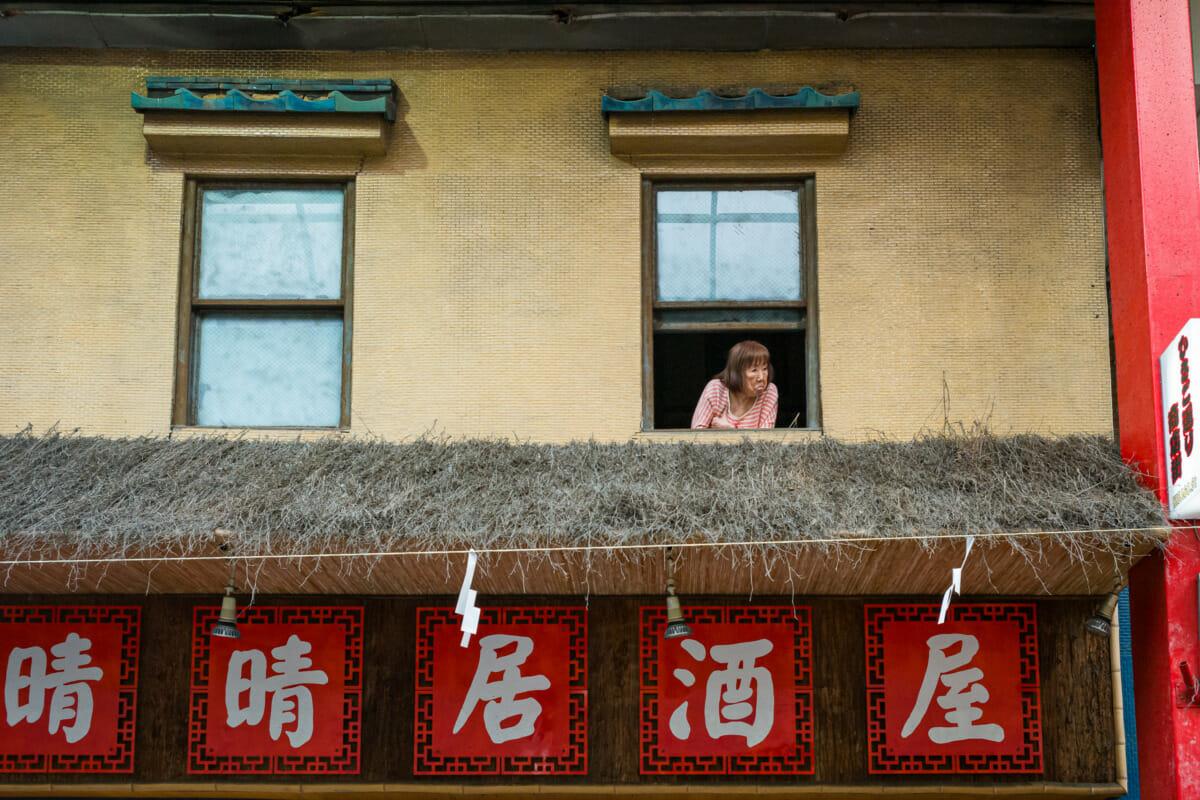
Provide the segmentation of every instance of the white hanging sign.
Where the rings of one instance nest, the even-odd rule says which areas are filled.
[[[973,546],[974,540],[973,536],[966,537],[966,546],[963,560],[960,567],[952,568],[952,582],[943,595],[939,616],[937,624],[942,626],[946,619],[953,595],[957,594],[961,594],[961,581],[962,571]]]
[[[1200,317],[1188,321],[1160,357],[1165,449],[1165,476],[1168,488],[1168,515],[1170,519],[1200,519],[1200,444],[1195,437],[1195,415],[1190,375],[1192,366],[1200,362]]]
[[[460,646],[466,648],[469,644],[471,636],[477,632],[480,616],[480,610],[476,605],[477,592],[471,586],[477,562],[477,553],[471,548],[468,554],[468,560],[463,582],[454,612],[463,617],[461,626],[462,634]]]

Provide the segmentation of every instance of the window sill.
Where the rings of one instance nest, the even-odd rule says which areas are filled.
[[[783,443],[799,443],[824,438],[824,431],[819,428],[778,428],[772,429],[712,430],[673,429],[642,431],[633,435],[633,441],[663,443],[690,442],[720,444],[736,444],[748,439],[752,441],[773,441]]]
[[[331,438],[347,438],[350,434],[349,428],[319,427],[275,427],[269,428],[247,427],[186,426],[175,425],[171,428],[170,439],[187,439],[213,437],[274,441],[310,441]]]

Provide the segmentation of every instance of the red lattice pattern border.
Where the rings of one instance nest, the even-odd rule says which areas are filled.
[[[983,621],[1010,621],[1019,627],[1022,708],[1023,712],[1022,747],[1019,755],[912,756],[895,754],[888,746],[885,721],[883,672],[883,623],[893,621],[937,621],[941,610],[937,605],[865,605],[869,768],[870,773],[899,774],[969,774],[992,773],[1006,774],[1037,773],[1043,771],[1040,700],[1037,644],[1036,605],[1027,603],[954,604],[948,612],[948,619],[957,622]]]
[[[134,768],[134,752],[141,608],[128,606],[0,606],[0,623],[34,622],[51,623],[86,623],[119,624],[121,628],[121,672],[118,697],[117,746],[112,752],[102,754],[21,756],[0,754],[0,773],[32,772],[112,774],[132,773]]]
[[[515,774],[522,775],[582,775],[587,773],[587,614],[583,607],[504,607],[481,609],[480,625],[517,624],[551,624],[565,626],[569,634],[569,742],[567,754],[562,756],[516,757],[485,756],[469,757],[436,755],[433,744],[433,645],[435,632],[442,626],[460,627],[461,619],[452,608],[418,608],[417,614],[415,722],[414,729],[414,774],[442,776]]]
[[[793,626],[795,675],[795,746],[789,754],[774,756],[673,756],[662,753],[658,740],[660,703],[659,694],[659,649],[666,620],[666,610],[662,607],[642,607],[641,612],[640,668],[641,676],[640,730],[640,773],[650,775],[814,775],[813,729],[812,654],[810,608],[801,606],[687,607],[687,612],[688,621],[695,625],[729,623],[781,623]]]
[[[208,732],[206,727],[211,648],[208,632],[219,616],[217,607],[196,607],[194,617],[189,724],[188,774],[358,774],[360,769],[362,711],[361,705],[363,652],[362,637],[363,607],[268,607],[256,606],[239,612],[239,625],[303,623],[341,626],[346,631],[342,741],[336,753],[328,756],[217,756],[208,748]]]

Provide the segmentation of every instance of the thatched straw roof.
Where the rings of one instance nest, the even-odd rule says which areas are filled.
[[[420,440],[407,444],[338,440],[273,442],[215,438],[176,441],[154,438],[124,439],[24,434],[0,439],[0,535],[70,533],[78,540],[110,547],[184,542],[191,537],[210,538],[213,528],[230,528],[252,546],[309,552],[349,538],[361,545],[437,547],[460,542],[496,546],[704,539],[718,541],[831,537],[846,533],[900,537],[932,534],[1140,528],[1164,525],[1161,506],[1124,465],[1112,441],[1100,437],[978,436],[848,445],[826,439],[795,445],[747,441],[730,447],[701,444],[517,444],[506,441]]]
[[[732,445],[638,443],[543,445],[490,440],[458,441],[428,438],[401,444],[358,440],[258,441],[212,437],[170,441],[162,438],[115,439],[27,433],[0,438],[0,544],[7,556],[51,550],[59,555],[211,552],[214,528],[237,531],[239,553],[320,553],[335,550],[433,549],[464,544],[476,547],[538,547],[584,543],[598,546],[650,542],[836,539],[1056,531],[1075,554],[1129,552],[1130,542],[1146,540],[1145,529],[1165,526],[1161,506],[1125,466],[1111,440],[1094,436],[926,436],[911,442],[840,443],[826,439],[800,444],[746,441]]]

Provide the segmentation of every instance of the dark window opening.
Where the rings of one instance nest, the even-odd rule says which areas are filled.
[[[688,428],[698,399],[706,383],[724,368],[728,351],[735,344],[746,339],[758,341],[770,351],[780,398],[776,427],[806,427],[807,413],[805,354],[805,331],[784,331],[743,330],[734,332],[677,333],[673,332],[655,334],[654,417],[656,428]]]

